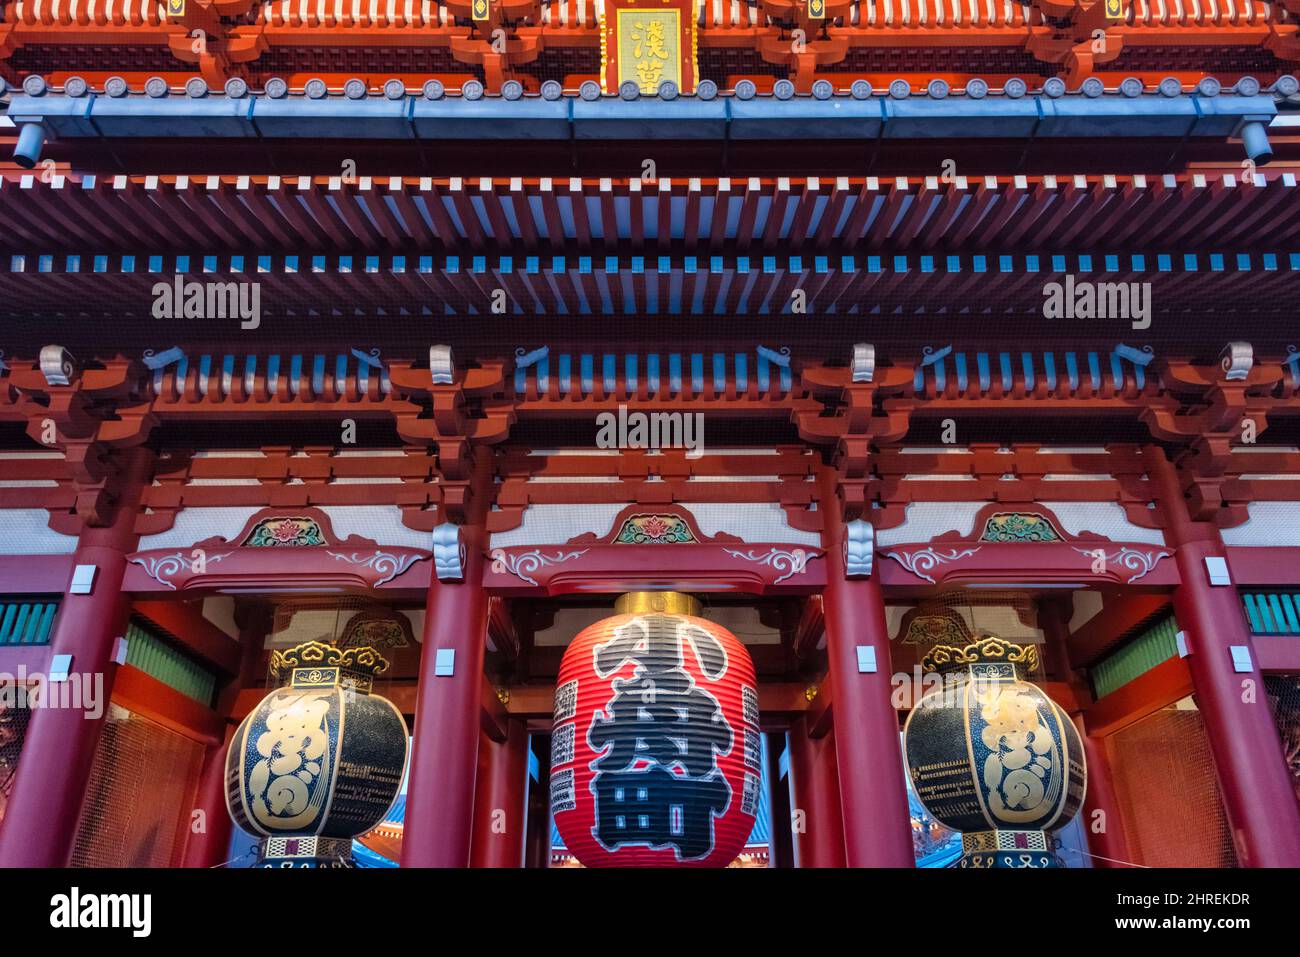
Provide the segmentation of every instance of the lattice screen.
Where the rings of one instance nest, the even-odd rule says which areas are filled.
[[[201,744],[113,704],[101,735],[87,790],[87,796],[71,860],[73,867],[166,867],[179,865],[191,817],[204,748]]]
[[[1268,696],[1282,741],[1283,755],[1291,774],[1293,787],[1300,801],[1300,675],[1271,675],[1264,678]]]
[[[15,783],[17,766],[30,718],[30,710],[25,707],[0,707],[0,821],[3,819],[8,799]]]
[[[1107,737],[1110,764],[1121,812],[1126,840],[1134,863],[1151,867],[1235,867],[1236,855],[1223,806],[1203,719],[1190,698],[1186,698]]]
[[[912,611],[905,614],[897,627],[896,640],[915,648],[917,660],[938,643],[960,646],[983,636],[992,635],[1022,645],[1036,645],[1039,650],[1038,668],[1025,673],[1030,680],[1043,680],[1043,634],[1037,624],[1037,611],[1032,597],[1022,592],[979,591],[948,591],[923,601]]]
[[[414,678],[419,660],[417,634],[423,613],[412,616],[383,604],[356,597],[341,596],[276,602],[272,627],[265,646],[271,649],[285,649],[307,641],[316,641],[340,647],[369,645],[377,648],[390,663],[390,668],[374,681],[374,692],[386,695],[396,678]],[[268,686],[277,683],[267,674]]]
[[[267,647],[276,648],[290,647],[299,643],[312,640],[336,645],[345,634],[348,622],[361,611],[380,610],[384,607],[361,598],[341,596],[337,598],[317,598],[276,602],[271,630],[267,640]]]

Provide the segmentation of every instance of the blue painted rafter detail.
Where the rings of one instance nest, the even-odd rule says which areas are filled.
[[[558,374],[554,384],[560,395],[570,395],[629,398],[643,392],[652,397],[683,395],[687,382],[692,395],[703,395],[707,388],[717,395],[724,394],[731,382],[739,394],[750,389],[751,354],[716,352],[691,354],[671,353],[667,355],[668,377],[662,377],[663,357],[658,353],[645,354],[627,353],[622,355],[604,354],[600,356],[602,371],[598,390],[594,370],[598,356],[592,353],[578,354],[576,366],[580,371],[576,381],[572,373],[575,366],[571,353],[555,355]],[[753,382],[759,395],[784,396],[792,390],[793,382],[789,347],[773,349],[760,345],[752,357],[756,375]],[[515,392],[522,396],[533,382],[540,396],[551,390],[549,346],[532,349],[517,348],[513,380]],[[689,363],[689,379],[682,371]],[[621,382],[617,373],[621,367],[623,373]]]

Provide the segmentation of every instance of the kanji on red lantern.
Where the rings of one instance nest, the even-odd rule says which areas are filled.
[[[586,866],[726,866],[740,853],[753,826],[759,796],[761,747],[754,669],[748,652],[734,635],[710,621],[682,613],[617,614],[582,631],[566,650],[558,677],[552,743],[551,800],[553,817],[567,848]]]

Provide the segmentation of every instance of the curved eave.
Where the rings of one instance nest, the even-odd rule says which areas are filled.
[[[1271,95],[1142,95],[1130,98],[1119,94],[969,98],[964,96],[891,98],[882,96],[778,99],[774,97],[664,100],[650,97],[636,100],[527,97],[519,100],[424,99],[414,97],[361,99],[251,96],[235,99],[220,95],[193,97],[18,95],[7,112],[14,124],[38,123],[56,137],[399,139],[441,140],[694,139],[900,139],[950,137],[994,139],[1132,137],[1136,138],[1229,137],[1238,135],[1245,123],[1271,123],[1278,113]]]

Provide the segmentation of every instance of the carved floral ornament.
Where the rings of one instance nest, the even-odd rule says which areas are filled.
[[[400,546],[379,546],[375,541],[358,535],[340,536],[334,532],[327,513],[311,507],[287,514],[275,514],[265,510],[253,515],[240,533],[228,539],[217,535],[175,552],[142,551],[128,560],[141,567],[148,576],[171,591],[193,586],[216,574],[227,584],[245,577],[257,581],[268,575],[330,578],[339,575],[333,570],[340,562],[353,567],[357,574],[346,576],[371,588],[386,585],[432,554],[428,551]],[[276,553],[286,549],[304,550],[288,561]],[[220,570],[208,567],[224,560]],[[444,566],[440,578],[450,571]],[[434,535],[435,551],[440,540]]]
[[[746,561],[768,566],[783,573],[774,580],[773,584],[779,584],[796,575],[802,574],[807,568],[808,560],[816,555],[801,548],[787,549],[772,547],[766,553],[758,554],[753,550],[746,552],[729,549],[725,550],[728,555]]]
[[[561,549],[553,554],[544,554],[540,548],[516,554],[499,548],[491,551],[492,571],[497,574],[508,574],[527,584],[537,587],[538,583],[530,574],[545,566],[558,565],[580,557],[587,553],[587,549],[566,552]]]
[[[940,613],[918,614],[912,616],[901,639],[901,643],[928,646],[934,644],[963,646],[971,640],[970,628],[960,613],[954,609]]]
[[[634,503],[616,514],[606,534],[584,533],[560,545],[541,547],[494,548],[490,553],[492,574],[509,576],[536,588],[558,576],[571,579],[578,571],[571,566],[563,571],[557,567],[583,559],[582,567],[601,578],[644,575],[649,568],[658,568],[663,574],[700,575],[722,581],[735,575],[765,587],[806,582],[811,560],[820,556],[820,550],[768,543],[748,543],[721,530],[709,535],[701,529],[688,509],[674,505],[648,506]],[[729,559],[754,566],[747,572],[738,571]],[[679,549],[662,549],[657,546],[687,546]]]
[[[1005,543],[1061,542],[1064,538],[1048,518],[1038,513],[1007,512],[993,514],[987,519],[979,540],[987,542]]]
[[[614,539],[614,544],[685,544],[699,541],[683,517],[672,514],[637,514],[625,519]]]
[[[611,523],[609,532],[603,535],[588,532],[570,539],[565,545],[583,547],[597,545],[625,546],[630,545],[685,545],[740,544],[742,539],[721,531],[709,535],[702,531],[689,510],[675,505],[650,506],[634,502],[618,513]]]
[[[377,549],[369,554],[326,552],[331,558],[357,566],[369,568],[380,576],[375,581],[375,586],[383,585],[407,571],[414,563],[428,556],[413,552],[399,554]]]
[[[129,559],[131,563],[141,566],[149,577],[171,590],[176,590],[176,584],[170,580],[177,575],[201,574],[200,569],[208,564],[219,562],[230,553],[209,553],[199,557],[196,553],[202,550],[196,549],[189,556],[180,551],[161,555],[150,555],[134,556]]]
[[[409,621],[397,613],[373,613],[361,612],[352,618],[347,624],[336,646],[343,649],[368,646],[375,648],[386,648],[397,649],[410,647],[408,636],[410,629]]]
[[[895,560],[909,572],[926,581],[935,584],[935,580],[928,572],[941,564],[956,562],[980,552],[979,546],[962,550],[952,549],[945,552],[926,547],[909,551],[899,550],[885,552],[885,557]]]
[[[926,542],[902,543],[881,551],[885,558],[894,560],[917,578],[935,585],[938,576],[968,578],[1004,574],[1013,568],[1019,576],[1028,570],[1061,580],[1076,580],[1081,573],[1132,584],[1152,573],[1161,559],[1171,556],[1173,552],[1157,547],[1145,547],[1141,542],[1120,542],[1090,531],[1068,532],[1058,516],[1037,502],[1028,508],[1000,511],[997,504],[991,503],[980,510],[969,535],[950,530]],[[1064,554],[1087,556],[1086,568],[1080,568],[1081,560]],[[1019,552],[1019,546],[1051,546],[1042,548]],[[1032,561],[1022,560],[1030,552],[1034,554]],[[940,569],[942,565],[966,567]]]
[[[307,517],[274,517],[263,519],[256,523],[250,532],[241,543],[243,547],[304,547],[319,546],[327,544],[324,534],[317,520]]]

